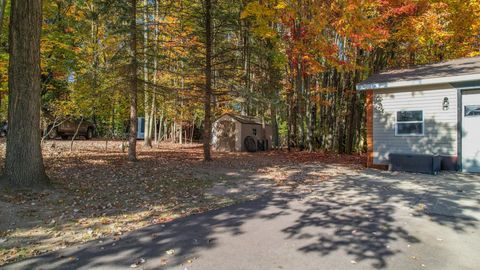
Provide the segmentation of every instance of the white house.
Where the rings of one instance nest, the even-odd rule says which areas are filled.
[[[437,64],[420,66],[408,69],[389,71],[377,74],[357,85],[357,91],[367,91],[367,117],[368,165],[373,166],[384,166],[389,164],[389,154],[425,154],[442,156],[442,168],[452,170],[462,170],[466,172],[480,172],[480,57],[453,60]]]

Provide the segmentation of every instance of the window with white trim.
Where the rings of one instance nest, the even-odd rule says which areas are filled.
[[[422,110],[410,110],[408,111],[398,111],[396,117],[395,136],[424,136],[424,116]]]

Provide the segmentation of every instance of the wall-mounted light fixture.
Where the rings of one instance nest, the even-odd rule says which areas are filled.
[[[450,102],[449,103],[449,98],[447,97],[445,97],[443,101],[443,110],[445,111],[449,110]]]

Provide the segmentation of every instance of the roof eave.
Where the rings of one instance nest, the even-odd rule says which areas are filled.
[[[480,80],[480,74],[468,74],[470,75],[452,76],[438,78],[434,78],[415,80],[398,81],[390,82],[375,83],[361,84],[363,83],[357,84],[356,89],[358,91],[373,90],[382,89],[397,88],[406,87],[428,85],[458,82],[464,82]]]

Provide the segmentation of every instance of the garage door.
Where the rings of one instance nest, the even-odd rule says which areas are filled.
[[[462,97],[463,112],[462,121],[462,166],[464,171],[469,172],[480,172],[480,90],[472,90],[468,91],[464,91]]]

